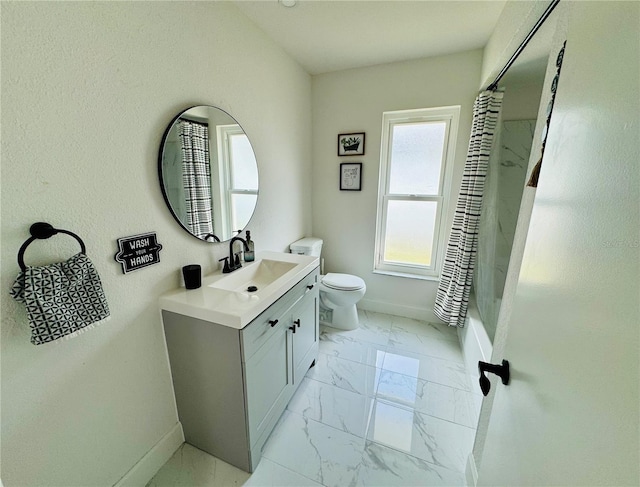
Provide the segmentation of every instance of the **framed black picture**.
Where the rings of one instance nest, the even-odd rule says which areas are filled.
[[[362,163],[340,163],[340,190],[347,191],[361,191],[362,187],[361,180],[362,182]]]
[[[338,156],[364,155],[365,151],[365,133],[351,133],[347,134],[338,134]]]

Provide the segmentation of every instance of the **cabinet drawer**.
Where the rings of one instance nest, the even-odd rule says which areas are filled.
[[[282,321],[286,319],[286,312],[299,300],[307,293],[317,289],[317,285],[319,273],[317,267],[271,306],[244,328],[241,331],[241,344],[243,352],[243,361],[247,360],[266,343],[273,334],[282,327],[287,327],[291,325]]]
[[[290,305],[289,300],[286,294],[240,331],[242,352],[242,361],[244,362],[254,355],[257,350],[269,340],[269,338],[286,325],[281,318]]]
[[[300,297],[298,298],[303,297],[309,293],[313,292],[318,290],[319,276],[319,269],[317,268],[309,274],[295,286],[291,289]]]

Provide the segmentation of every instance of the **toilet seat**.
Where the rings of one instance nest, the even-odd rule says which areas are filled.
[[[322,279],[322,284],[331,289],[346,291],[353,291],[361,289],[365,286],[365,282],[359,277],[347,274],[335,273],[327,273]]]

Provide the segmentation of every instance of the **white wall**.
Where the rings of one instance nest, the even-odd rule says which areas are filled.
[[[456,148],[453,195],[457,194],[464,166],[471,125],[473,101],[477,95],[483,51],[477,50],[452,55],[343,71],[313,77],[313,230],[315,235],[324,239],[325,272],[344,272],[359,276],[366,281],[367,294],[360,304],[364,308],[437,321],[432,311],[438,282],[373,274],[374,248],[382,115],[383,111],[461,105],[461,115]],[[363,162],[362,192],[339,191],[339,162]],[[337,158],[337,137],[339,133],[366,132],[365,156]],[[449,205],[447,228],[449,229],[455,205],[455,199]]]
[[[532,83],[525,83],[513,84],[505,83],[506,89],[504,93],[501,117],[503,121],[524,120],[536,119],[538,112],[543,84],[540,80]]]
[[[246,130],[256,151],[261,180],[259,207],[250,225],[258,249],[280,250],[310,231],[310,135],[311,83],[308,75],[229,4],[214,2],[37,2],[2,3],[2,300],[2,480],[5,485],[113,485],[176,424],[177,419],[157,301],[158,295],[179,285],[179,269],[187,263],[199,263],[209,273],[229,246],[201,243],[180,229],[164,205],[157,178],[157,154],[164,128],[178,111],[195,104],[214,104],[233,114]],[[26,311],[7,294],[18,271],[16,256],[32,222],[44,220],[81,235],[102,279],[113,317],[110,322],[69,341],[38,346],[30,345]],[[114,258],[117,238],[155,230],[162,246],[161,263],[124,276]],[[72,238],[61,236],[31,245],[26,255],[27,264],[42,264],[72,255],[78,249]]]

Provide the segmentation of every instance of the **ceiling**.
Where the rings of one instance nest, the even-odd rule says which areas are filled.
[[[277,0],[233,0],[236,6],[312,75],[347,69],[448,54],[485,47],[507,0],[450,0],[446,1],[428,0],[298,0],[294,7],[286,8]]]

